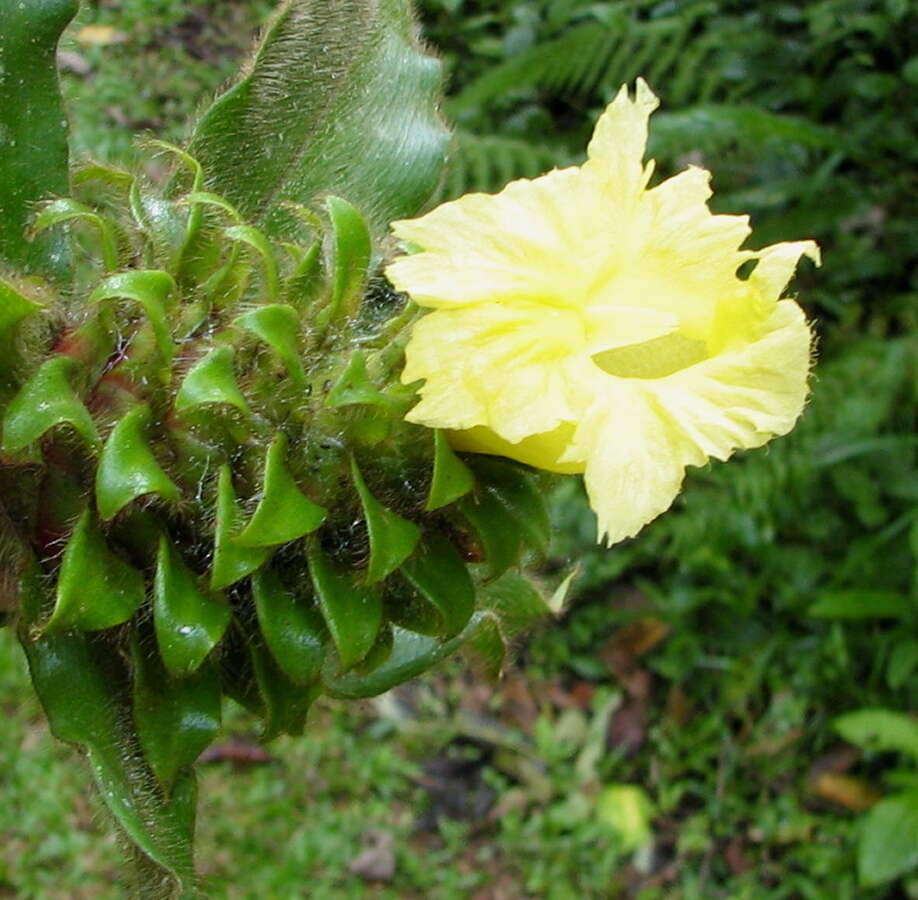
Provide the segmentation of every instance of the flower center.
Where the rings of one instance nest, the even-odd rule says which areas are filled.
[[[606,373],[617,377],[651,379],[665,377],[704,360],[708,356],[705,342],[674,331],[648,340],[599,352],[592,356],[593,362]]]

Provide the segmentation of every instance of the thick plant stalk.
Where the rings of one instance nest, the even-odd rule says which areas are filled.
[[[0,262],[22,270],[62,277],[66,274],[68,262],[67,244],[63,234],[50,234],[32,243],[26,239],[27,227],[36,203],[56,194],[61,195],[68,193],[68,153],[66,120],[58,89],[55,53],[59,36],[78,10],[78,0],[10,0],[0,5],[0,174]]]
[[[292,0],[282,5],[245,77],[203,116],[188,151],[153,141],[149,150],[174,157],[176,172],[164,193],[150,188],[143,175],[89,163],[75,171],[67,194],[66,154],[53,153],[63,124],[49,122],[48,174],[19,206],[18,238],[2,245],[16,271],[0,279],[0,552],[4,611],[17,630],[54,735],[83,749],[103,801],[130,845],[135,894],[159,898],[193,895],[194,761],[220,731],[223,699],[231,697],[261,719],[264,739],[301,732],[316,697],[361,698],[384,692],[468,645],[488,656],[495,671],[515,633],[547,610],[539,590],[511,570],[547,546],[548,520],[537,480],[514,465],[462,460],[441,435],[403,420],[415,392],[399,383],[404,343],[417,309],[385,284],[379,269],[393,249],[383,233],[392,216],[417,214],[437,185],[447,136],[436,109],[440,66],[420,49],[406,0]],[[30,234],[50,247],[79,232],[85,259],[64,290],[30,276],[50,272],[21,233],[29,215]],[[38,25],[56,9],[40,36],[46,108],[59,110],[52,49],[70,7],[33,3],[25,12]],[[0,155],[0,184],[19,184],[18,157]],[[263,156],[281,126],[287,135],[275,158]]]

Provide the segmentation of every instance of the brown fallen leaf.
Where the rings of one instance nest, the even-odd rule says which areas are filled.
[[[258,742],[251,738],[241,736],[237,736],[220,743],[212,745],[201,754],[198,761],[204,763],[229,762],[238,767],[246,767],[274,762],[274,758]]]
[[[529,681],[514,671],[510,671],[500,684],[501,716],[503,720],[518,727],[528,734],[532,732],[533,727],[539,713],[539,708],[532,694]]]
[[[743,842],[740,837],[734,837],[727,845],[724,850],[724,858],[731,872],[735,875],[739,875],[746,871],[750,868],[749,862],[745,855]]]
[[[863,779],[855,776],[830,772],[822,772],[810,785],[812,791],[820,797],[859,813],[870,808],[881,799],[882,795]]]
[[[630,699],[616,709],[610,718],[607,736],[607,746],[622,753],[626,756],[630,756],[637,752],[645,742],[647,734],[647,723],[648,705],[646,697]]]
[[[366,833],[363,838],[364,848],[348,865],[349,871],[367,881],[388,882],[394,877],[396,865],[394,836],[390,832],[374,829]]]
[[[809,779],[813,781],[824,772],[831,772],[839,774],[848,772],[859,760],[861,753],[860,749],[850,744],[840,743],[815,760],[810,768]]]
[[[684,726],[692,716],[692,701],[682,687],[677,684],[671,684],[667,694],[666,705],[666,717],[679,727]]]
[[[641,656],[650,650],[663,640],[669,633],[670,625],[654,617],[642,617],[617,630],[610,640],[612,646],[632,657]]]

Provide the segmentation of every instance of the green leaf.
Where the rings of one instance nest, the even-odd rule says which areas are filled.
[[[294,270],[289,277],[286,290],[286,296],[300,308],[316,299],[324,285],[322,247],[320,241],[315,241],[302,255],[299,259]]]
[[[474,488],[475,481],[473,473],[452,450],[444,432],[438,429],[435,433],[435,448],[433,474],[425,509],[430,512],[441,508],[457,500]]]
[[[914,605],[904,594],[867,588],[857,588],[846,590],[825,592],[807,610],[808,615],[815,618],[848,619],[854,620],[876,618],[906,618],[915,611]]]
[[[918,667],[918,638],[898,641],[890,654],[886,672],[887,682],[890,688],[897,690],[903,686]]]
[[[249,407],[236,382],[233,366],[234,350],[231,346],[216,347],[193,366],[183,380],[175,398],[175,408],[177,412],[182,413],[196,406],[210,404],[223,404],[235,407],[244,415],[249,415]]]
[[[331,223],[334,249],[334,270],[332,286],[332,306],[335,311],[347,315],[353,312],[361,297],[371,261],[372,247],[370,234],[366,223],[360,212],[348,202],[338,197],[327,197],[326,204]]]
[[[145,854],[190,889],[194,878],[186,802],[181,810],[166,800],[148,769],[142,763],[134,734],[128,732],[113,700],[117,695],[110,668],[111,650],[106,646],[106,658],[100,660],[93,651],[89,637],[78,633],[45,635],[36,641],[22,640],[28,658],[32,681],[49,721],[52,733],[59,739],[86,747],[92,772],[103,801],[133,843]]]
[[[164,141],[153,139],[144,142],[146,147],[173,155],[192,175],[191,192],[201,191],[203,185],[203,171],[199,163],[189,154],[179,147]],[[203,213],[200,204],[193,204],[187,219],[178,252],[178,258],[173,261],[177,271],[181,271],[184,263],[200,231],[203,219]]]
[[[249,547],[270,547],[295,540],[317,529],[325,519],[327,511],[304,496],[286,466],[287,437],[279,432],[268,449],[266,458],[263,495],[250,521],[235,540],[239,545]]]
[[[41,307],[36,303],[21,294],[5,281],[0,280],[0,347],[6,347],[14,335],[17,328],[22,321]]]
[[[308,204],[318,196],[330,194],[345,198],[367,216],[375,232],[382,233],[391,220],[416,214],[436,188],[445,159],[448,135],[437,113],[441,75],[439,63],[420,52],[408,0],[288,0],[268,28],[253,63],[242,78],[204,114],[192,139],[190,151],[201,162],[210,188],[226,196],[248,218],[274,232],[286,218],[280,204],[284,199]]]
[[[515,520],[491,491],[481,491],[459,501],[459,509],[475,530],[480,540],[488,570],[488,576],[493,579],[520,562],[521,543],[518,525]]]
[[[372,383],[367,374],[364,353],[357,349],[352,355],[347,366],[329,392],[325,400],[326,406],[335,407],[361,404],[391,407],[393,401]]]
[[[90,297],[91,303],[112,299],[124,298],[133,300],[141,305],[153,330],[159,351],[166,367],[171,365],[174,355],[174,345],[167,315],[167,300],[176,289],[175,281],[167,272],[159,270],[142,270],[120,273],[106,278],[92,293]]]
[[[507,572],[501,577],[481,589],[481,604],[494,612],[500,623],[501,630],[504,636],[511,640],[529,629],[535,624],[544,620],[550,615],[550,609],[545,599],[531,581],[516,572]]]
[[[104,629],[128,621],[145,600],[144,578],[141,573],[115,555],[109,548],[91,512],[87,509],[82,515],[68,542],[58,578],[56,606],[46,627],[48,631],[74,627],[88,631]]]
[[[477,669],[482,678],[493,681],[500,677],[507,654],[507,649],[505,641],[498,623],[492,615],[482,616],[480,625],[463,645],[463,651]]]
[[[96,476],[95,492],[98,511],[104,521],[112,519],[127,505],[143,495],[156,494],[166,500],[175,503],[181,498],[179,489],[160,466],[146,440],[144,432],[152,419],[148,404],[141,404],[130,411],[117,423],[108,438],[102,451]]]
[[[282,361],[296,389],[305,389],[305,373],[299,355],[297,336],[301,329],[299,318],[294,308],[284,304],[272,304],[259,307],[235,319],[233,324],[254,334],[270,346]]]
[[[324,655],[325,630],[320,616],[308,601],[285,588],[278,574],[271,569],[265,568],[253,576],[252,582],[253,592],[260,630],[269,649],[280,667],[291,680],[300,685],[309,685],[318,679]]]
[[[128,193],[135,181],[135,176],[123,169],[90,161],[79,164],[72,172],[70,181],[73,187],[78,187],[91,182],[99,182],[125,195]]]
[[[388,658],[382,665],[369,674],[343,672],[334,659],[327,660],[323,672],[323,678],[326,691],[330,696],[346,699],[352,699],[376,696],[419,675],[453,654],[481,631],[490,627],[488,617],[477,613],[461,634],[443,643],[432,637],[418,634],[397,626],[392,626],[393,642]]]
[[[438,610],[442,623],[442,632],[447,638],[456,635],[467,625],[475,609],[475,588],[465,563],[450,542],[442,536],[434,536],[422,544],[418,552],[402,566],[401,572],[409,583],[431,604]]]
[[[0,260],[23,271],[61,276],[68,271],[69,259],[64,235],[53,235],[30,243],[26,238],[27,225],[36,202],[68,192],[68,155],[67,126],[59,90],[56,63],[56,50],[59,37],[78,9],[78,0],[19,0],[0,3],[0,128]]]
[[[262,263],[264,274],[264,281],[267,299],[272,302],[278,298],[280,290],[277,263],[273,249],[264,234],[258,229],[249,225],[236,225],[225,229],[225,234],[233,240],[244,243],[255,250]]]
[[[271,654],[262,646],[254,644],[250,647],[256,681],[263,703],[264,730],[261,739],[267,741],[281,734],[299,735],[303,732],[307,715],[312,704],[322,691],[318,683],[304,687],[293,683],[277,664]]]
[[[153,609],[155,630],[160,653],[167,669],[175,676],[184,676],[195,671],[223,636],[230,622],[231,612],[223,598],[201,589],[196,578],[164,535],[160,537],[157,566],[154,582]]]
[[[152,252],[148,257],[149,264],[161,269],[178,272],[179,263],[186,241],[189,218],[201,212],[195,208],[187,217],[183,210],[175,203],[142,189],[140,181],[136,180],[131,185],[128,193],[129,203],[133,219],[137,226],[146,235],[148,245]]]
[[[369,533],[370,549],[370,557],[367,570],[367,583],[373,584],[383,579],[396,569],[411,555],[420,537],[420,529],[414,523],[404,519],[380,504],[370,492],[357,465],[356,461],[352,459],[352,478],[360,498]]]
[[[112,271],[119,266],[117,239],[113,228],[106,218],[100,215],[89,207],[70,198],[62,198],[49,202],[43,206],[32,224],[30,233],[35,236],[58,225],[76,220],[86,222],[93,226],[97,233],[104,267],[106,271]]]
[[[539,490],[534,477],[525,472],[515,464],[497,459],[480,456],[475,460],[474,469],[478,483],[482,485],[484,490],[492,494],[507,511],[515,522],[522,540],[542,554],[547,550],[551,534],[550,518],[543,491]]]
[[[206,665],[189,677],[178,679],[168,673],[155,653],[147,653],[135,636],[132,649],[133,669],[133,712],[139,740],[149,765],[166,791],[170,790],[181,770],[192,765],[217,734],[221,725],[221,687],[216,667]]]
[[[894,751],[909,754],[918,762],[918,721],[907,715],[890,710],[879,708],[865,708],[841,716],[835,719],[833,725],[836,730],[845,740],[869,750],[880,751]]]
[[[258,569],[269,559],[273,552],[273,548],[247,547],[239,545],[234,538],[241,523],[241,516],[232,482],[232,475],[229,465],[224,465],[221,469],[218,482],[218,490],[214,557],[211,576],[211,589],[217,590],[227,587]]]
[[[866,887],[880,885],[908,872],[918,865],[918,793],[911,792],[880,801],[864,817],[858,851],[858,871],[861,884]]]
[[[96,447],[101,444],[101,439],[89,412],[71,387],[71,379],[77,368],[77,362],[70,357],[60,356],[48,359],[26,383],[10,403],[4,418],[2,445],[5,452],[17,452],[24,449],[54,427],[65,424],[70,426],[91,446]]]
[[[373,588],[360,584],[352,577],[335,570],[323,552],[316,538],[310,535],[306,544],[311,577],[323,615],[337,650],[342,669],[346,671],[365,657],[374,645],[382,623],[382,604],[380,596]]]

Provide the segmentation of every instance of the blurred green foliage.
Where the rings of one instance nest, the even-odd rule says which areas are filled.
[[[537,699],[535,718],[471,749],[461,709],[472,689],[454,677],[430,681],[430,708],[415,710],[415,724],[361,712],[323,714],[309,742],[283,742],[276,752],[287,768],[264,767],[242,775],[223,768],[205,776],[234,799],[202,816],[216,831],[202,838],[202,858],[211,860],[215,896],[298,896],[311,883],[317,896],[468,896],[495,879],[509,897],[634,896],[644,900],[917,897],[918,883],[888,859],[869,858],[886,799],[863,818],[814,788],[814,770],[845,753],[833,723],[840,714],[866,709],[906,712],[918,709],[918,109],[918,8],[908,0],[820,0],[806,4],[717,0],[418,0],[425,33],[445,57],[450,78],[446,111],[457,127],[444,196],[498,188],[509,179],[580,161],[595,118],[621,84],[643,74],[662,101],[652,121],[650,150],[663,177],[694,162],[712,170],[716,211],[752,214],[753,244],[813,237],[823,246],[824,268],[805,267],[792,286],[820,334],[812,400],[798,430],[763,450],[692,472],[674,509],[634,540],[609,550],[595,547],[593,520],[577,485],[564,485],[557,495],[553,575],[578,565],[574,601],[563,622],[519,649],[519,663]],[[116,161],[128,158],[136,130],[181,140],[189,113],[228,75],[272,3],[99,2],[87,4],[64,49],[72,53],[65,82],[78,152]],[[115,854],[82,831],[63,833],[47,824],[63,814],[50,794],[45,804],[0,820],[12,852],[0,879],[23,896],[76,896],[77,874],[63,876],[64,893],[54,894],[41,871],[70,865],[92,845],[106,861]],[[474,757],[503,812],[485,828],[442,818],[432,838],[417,839],[409,809],[420,803],[412,762],[434,751]],[[606,650],[628,626],[650,618],[670,630],[638,663],[651,680],[635,747],[617,746],[612,711],[634,707]],[[652,802],[656,855],[631,857],[596,827],[597,785],[641,784]],[[849,758],[839,777],[892,799],[914,795],[914,766],[905,752],[888,747]],[[377,893],[344,872],[367,825],[391,829],[399,841],[397,881]],[[59,749],[18,754],[22,722],[0,739],[16,801],[17,780],[66,782]],[[574,693],[586,684],[594,694],[587,707],[560,711],[548,701],[549,685]],[[0,672],[4,705],[24,690],[18,668]],[[86,25],[114,27],[116,34],[81,33]],[[88,895],[107,896],[104,877]]]

